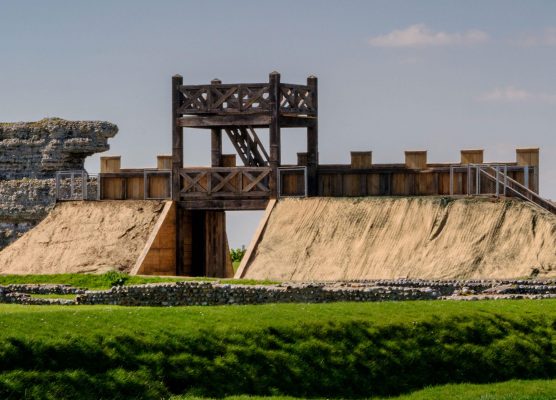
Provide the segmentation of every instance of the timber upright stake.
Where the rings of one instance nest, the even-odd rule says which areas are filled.
[[[183,84],[183,79],[181,75],[176,75],[172,77],[172,200],[179,203],[181,188],[181,178],[180,171],[183,167],[183,128],[178,125],[178,111],[182,104],[182,96],[178,88]],[[178,205],[176,209],[176,275],[181,275],[183,268],[183,230],[181,226],[182,220],[182,208]]]
[[[180,192],[181,188],[180,181],[180,171],[183,167],[183,128],[178,125],[178,111],[182,104],[182,97],[178,88],[183,84],[183,79],[181,75],[176,75],[172,77],[172,190],[172,198],[175,202],[180,200]]]
[[[271,198],[277,198],[280,190],[277,186],[277,180],[278,168],[281,162],[280,137],[280,101],[281,97],[280,90],[280,74],[275,71],[269,74],[269,96],[272,109],[271,112],[271,122],[269,128],[270,156],[269,165],[270,163],[271,173],[269,183]]]
[[[211,167],[222,167],[222,128],[211,128]],[[211,81],[211,85],[220,85],[222,82],[218,79],[214,79]],[[211,94],[208,95],[211,96]]]
[[[227,264],[226,259],[231,256],[228,253],[226,230],[226,218],[225,211],[204,211],[205,227],[204,226],[205,243],[205,254],[204,258],[205,262],[203,275],[210,277],[225,277]],[[211,128],[211,167],[222,167],[222,128]],[[221,80],[217,79],[213,79],[210,84],[214,86],[222,84]],[[213,104],[212,93],[212,89],[209,93],[209,103]]]
[[[312,95],[312,107],[314,110],[314,122],[312,126],[307,127],[307,186],[307,192],[309,196],[316,196],[318,193],[318,180],[317,176],[318,164],[318,81],[316,76],[309,76],[307,79],[307,85]]]

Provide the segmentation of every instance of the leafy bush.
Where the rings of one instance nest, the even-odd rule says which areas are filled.
[[[106,272],[103,276],[104,278],[108,283],[110,287],[121,286],[122,286],[130,279],[129,275],[115,271],[108,271],[110,272]]]
[[[246,250],[245,246],[240,247],[242,248],[232,248],[230,251],[230,255],[233,263],[237,262],[238,264],[242,260],[246,252]]]
[[[556,377],[556,312],[552,311],[556,302],[546,301],[544,309],[524,301],[519,304],[501,301],[478,310],[480,303],[455,305],[443,302],[414,302],[381,304],[281,305],[168,309],[101,307],[73,307],[54,312],[38,312],[35,319],[30,309],[11,308],[13,315],[3,314],[0,335],[0,398],[56,398],[61,388],[75,398],[91,398],[91,390],[107,397],[159,398],[166,393],[213,397],[241,394],[355,398],[395,395],[428,386],[464,382],[484,383],[517,379],[548,379]],[[372,310],[385,310],[373,315]]]

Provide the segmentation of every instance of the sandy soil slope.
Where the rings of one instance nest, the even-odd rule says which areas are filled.
[[[127,272],[132,268],[163,208],[163,202],[145,201],[103,201],[99,202],[69,202],[59,203],[43,221],[12,244],[0,252],[0,274],[39,274],[89,272],[100,273],[113,269]]]
[[[286,199],[279,201],[271,214],[258,246],[243,275],[244,278],[287,280],[331,280],[403,278],[513,278],[533,276],[556,276],[556,216],[518,200],[466,199],[449,200],[440,198],[421,197],[417,198],[371,198],[349,199],[320,198],[308,199]]]

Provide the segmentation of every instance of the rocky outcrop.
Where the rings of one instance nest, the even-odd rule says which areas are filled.
[[[48,214],[55,202],[55,172],[63,170],[80,170],[84,168],[84,161],[86,157],[109,149],[108,139],[113,137],[118,131],[117,126],[109,122],[97,121],[69,121],[57,118],[50,118],[35,122],[0,123],[0,249],[4,248],[38,223]]]
[[[22,177],[22,176],[39,178],[52,177],[56,171],[61,170],[83,169],[85,158],[95,153],[103,152],[109,149],[108,139],[114,137],[118,131],[117,126],[109,122],[97,121],[69,121],[57,118],[49,118],[36,122],[0,123],[0,178],[9,179]]]

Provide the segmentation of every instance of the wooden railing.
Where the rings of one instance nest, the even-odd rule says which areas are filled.
[[[269,180],[271,169],[266,167],[216,167],[214,168],[188,168],[180,170],[181,186],[180,197],[185,198],[265,198],[270,196]]]
[[[314,93],[308,86],[304,85],[288,84],[285,83],[280,85],[280,91],[281,95],[280,104],[280,111],[284,113],[303,114],[312,115],[316,113],[316,108],[314,102]]]
[[[225,84],[191,85],[180,86],[178,89],[182,96],[182,102],[177,113],[183,115],[198,114],[258,113],[268,113],[272,111],[271,88],[270,83],[254,83],[250,84]],[[316,113],[313,91],[306,85],[280,84],[280,109],[281,113],[304,114],[311,115]]]
[[[498,166],[495,167],[489,166],[474,165],[479,176],[482,174],[492,181],[496,187],[496,196],[502,195],[506,195],[518,197],[554,214],[556,214],[556,207],[552,202],[541,197],[527,187],[513,179],[507,176],[503,169]]]

